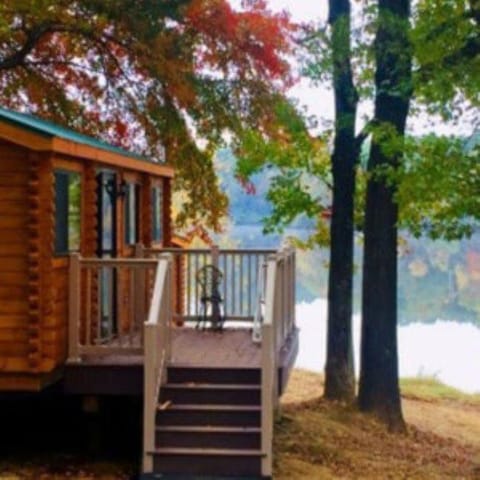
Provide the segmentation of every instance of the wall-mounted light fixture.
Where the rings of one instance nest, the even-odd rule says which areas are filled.
[[[118,185],[115,180],[114,178],[108,180],[105,186],[106,188],[107,193],[113,198],[123,197],[127,195],[128,189],[129,188],[127,182],[123,179]]]

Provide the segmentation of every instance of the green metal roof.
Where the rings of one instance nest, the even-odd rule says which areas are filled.
[[[0,119],[12,124],[16,125],[34,132],[41,135],[49,137],[56,137],[92,147],[126,156],[140,160],[151,162],[148,158],[136,154],[94,138],[84,135],[51,122],[39,118],[30,114],[26,114],[10,110],[0,107]]]

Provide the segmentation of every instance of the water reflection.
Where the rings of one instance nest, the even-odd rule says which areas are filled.
[[[466,392],[480,392],[480,328],[467,324],[444,320],[439,320],[431,324],[413,323],[404,326],[400,326],[398,332],[400,373],[401,377],[434,376],[444,383],[453,386]],[[297,305],[297,323],[301,329],[300,338],[301,345],[296,365],[300,367],[323,372],[325,362],[326,350],[326,310],[327,302],[323,299],[318,299],[311,303],[301,303]],[[359,316],[354,316],[354,327],[355,363],[358,375],[359,358],[360,320]]]

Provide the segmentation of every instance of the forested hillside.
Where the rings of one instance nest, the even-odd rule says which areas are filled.
[[[480,299],[478,295],[480,288],[480,231],[469,240],[448,242],[444,241],[434,241],[425,238],[417,239],[404,235],[399,250],[399,319],[402,324],[418,321],[425,322],[433,322],[437,319],[441,319],[480,324]],[[216,162],[221,182],[221,187],[229,197],[231,222],[226,233],[230,240],[234,240],[237,245],[247,247],[277,247],[285,236],[291,235],[306,237],[310,229],[314,229],[313,223],[305,217],[300,219],[283,235],[273,234],[265,235],[262,231],[262,219],[270,214],[270,206],[265,197],[268,189],[269,173],[257,174],[251,179],[255,189],[248,194],[234,177],[235,159],[232,153],[226,149],[218,152]],[[301,253],[298,263],[300,279],[298,290],[298,301],[310,301],[319,296],[325,297],[327,285],[327,252],[318,250]],[[359,312],[360,279],[358,267],[355,282],[355,310]],[[359,253],[362,249],[357,245],[357,266],[360,262]],[[316,265],[325,265],[321,270]]]

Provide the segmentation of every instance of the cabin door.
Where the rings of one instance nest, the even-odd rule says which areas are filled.
[[[115,258],[117,254],[117,176],[114,172],[106,170],[101,170],[97,176],[97,255],[101,258]],[[112,268],[104,267],[101,272],[99,282],[100,314],[99,337],[105,341],[109,341],[118,333],[117,322],[117,276],[116,271]]]

